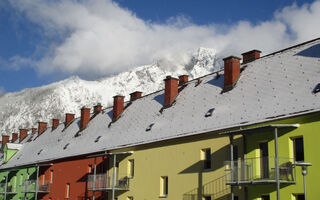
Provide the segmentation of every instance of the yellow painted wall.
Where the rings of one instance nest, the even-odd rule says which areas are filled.
[[[143,145],[132,148],[122,149],[117,151],[134,151],[133,155],[125,156],[118,156],[119,166],[118,172],[120,177],[126,176],[128,172],[128,160],[134,159],[135,166],[134,176],[130,181],[130,191],[117,191],[118,200],[126,200],[128,196],[137,199],[149,200],[158,199],[165,199],[172,200],[183,199],[183,194],[189,194],[194,195],[195,199],[202,199],[203,195],[215,194],[214,198],[230,194],[230,188],[225,183],[225,169],[224,162],[229,156],[229,138],[220,136],[216,133],[212,133],[199,136],[188,137],[170,141],[160,142],[149,145]],[[203,170],[203,163],[201,160],[201,150],[207,148],[211,148],[211,170]],[[160,176],[168,176],[168,196],[164,198],[160,196]],[[239,137],[235,141],[239,149],[239,155],[243,154],[242,149],[242,141]],[[241,192],[236,191],[237,195],[241,195],[240,199],[244,199]],[[189,200],[191,196],[185,196],[184,199]],[[110,166],[114,166],[111,158]],[[108,174],[112,176],[112,168]],[[111,192],[108,194],[111,196]]]

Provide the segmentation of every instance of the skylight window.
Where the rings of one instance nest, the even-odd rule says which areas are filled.
[[[205,117],[209,117],[213,115],[212,114],[215,109],[214,108],[210,108],[212,109],[209,109],[205,115]]]
[[[102,136],[98,136],[95,140],[94,142],[97,143]]]
[[[313,92],[315,94],[319,92],[320,90],[320,83],[318,83],[314,89]]]
[[[68,147],[70,143],[67,143],[64,147],[63,149],[65,149],[63,150],[67,149],[67,147]]]
[[[151,123],[146,129],[146,131],[150,131],[154,125],[154,123]]]

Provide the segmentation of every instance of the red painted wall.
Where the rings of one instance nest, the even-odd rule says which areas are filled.
[[[73,157],[75,158],[54,161],[52,166],[46,167],[41,167],[39,173],[39,180],[41,184],[44,178],[46,182],[51,180],[51,171],[53,171],[53,177],[52,182],[50,186],[50,193],[42,194],[38,194],[38,199],[49,200],[64,200],[68,199],[73,200],[85,200],[92,199],[92,192],[87,190],[87,176],[90,172],[89,171],[89,166],[93,166],[92,167],[91,173],[93,173],[94,163],[94,158]],[[107,157],[96,157],[97,173],[101,173],[106,172],[107,162]],[[106,192],[95,192],[95,199],[102,199],[106,194]],[[66,198],[66,184],[70,184],[70,198]]]

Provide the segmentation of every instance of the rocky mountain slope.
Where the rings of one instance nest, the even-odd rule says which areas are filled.
[[[134,68],[130,71],[124,72],[114,76],[94,81],[87,81],[75,76],[68,79],[37,88],[25,89],[19,92],[12,93],[8,93],[0,98],[0,133],[10,135],[14,132],[18,132],[20,128],[27,128],[36,127],[37,121],[47,121],[51,127],[51,118],[57,118],[63,121],[66,113],[74,113],[79,116],[81,107],[86,106],[91,107],[99,102],[105,107],[112,105],[112,97],[117,94],[125,95],[127,100],[130,93],[138,90],[143,92],[144,95],[164,88],[163,79],[168,75],[179,76],[177,75],[188,74],[190,79],[193,79],[205,75],[214,71],[219,70],[219,66],[216,62],[215,49],[199,48],[198,51],[190,56],[190,62],[184,66],[177,66],[174,68],[163,67],[161,61],[156,62],[153,64]]]

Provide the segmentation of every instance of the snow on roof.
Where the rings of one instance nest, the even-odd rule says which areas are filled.
[[[8,149],[15,150],[20,150],[21,149],[23,145],[21,144],[12,143],[8,143],[6,144]]]
[[[235,88],[228,92],[222,93],[224,78],[221,72],[219,77],[214,73],[201,78],[202,82],[196,87],[197,81],[190,81],[186,87],[180,92],[176,99],[176,103],[172,106],[159,112],[163,107],[164,91],[159,91],[136,100],[124,110],[121,117],[115,122],[108,126],[112,120],[112,108],[108,108],[93,118],[79,136],[75,136],[79,129],[79,118],[75,120],[64,130],[64,124],[60,124],[55,130],[48,129],[37,138],[29,134],[25,141],[32,140],[23,144],[23,149],[16,154],[8,163],[4,164],[0,168],[7,168],[35,163],[44,162],[77,155],[81,155],[149,143],[198,134],[247,125],[312,112],[320,111],[320,94],[312,92],[320,80],[320,38],[288,49],[268,55],[241,66],[246,68],[242,72]],[[154,124],[150,130],[146,131],[150,124]]]

